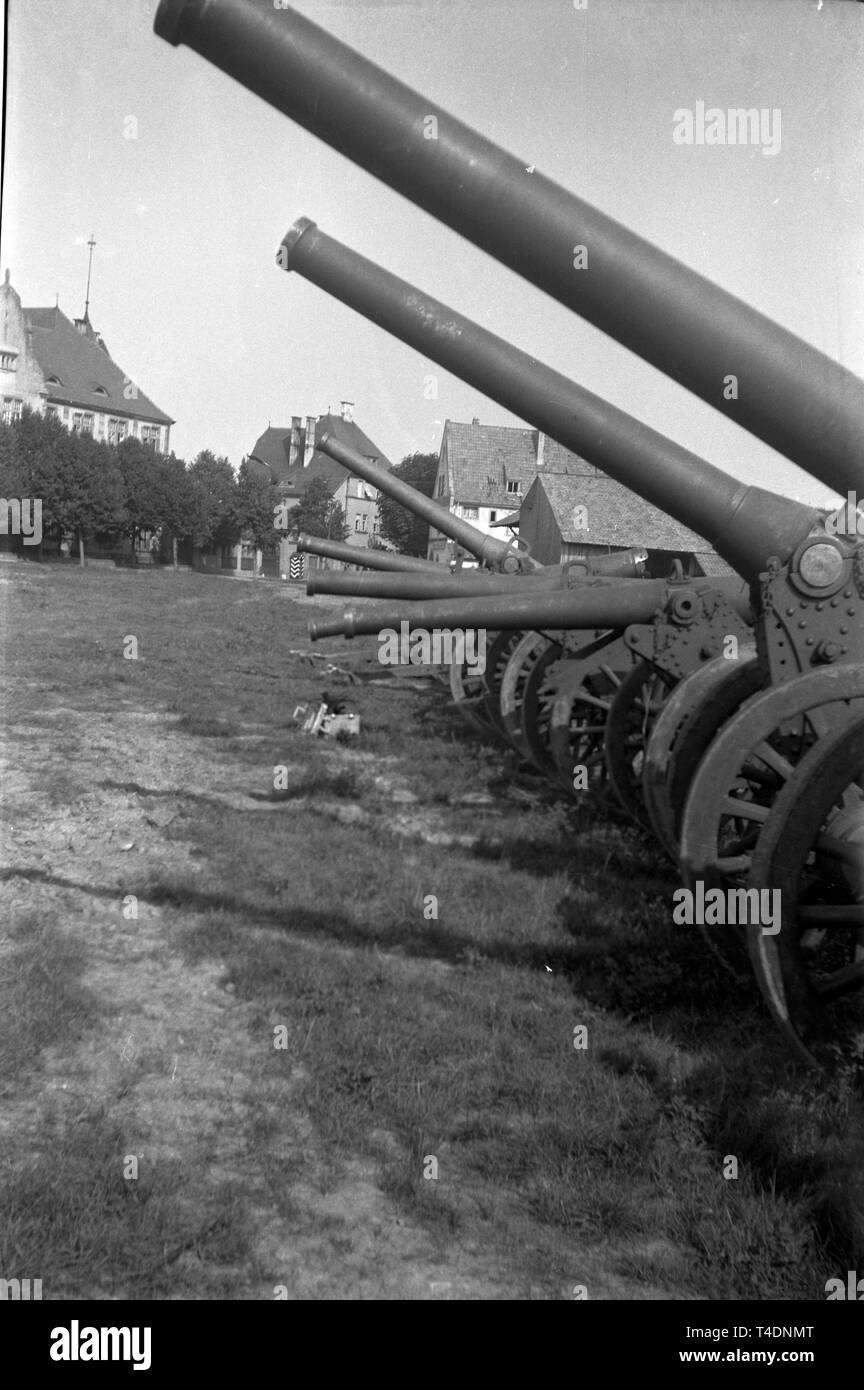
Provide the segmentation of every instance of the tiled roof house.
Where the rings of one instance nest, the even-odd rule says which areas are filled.
[[[17,417],[24,405],[57,416],[72,430],[92,433],[96,438],[115,443],[126,437],[135,437],[162,453],[168,453],[172,418],[162,411],[112,359],[104,339],[93,329],[86,311],[83,318],[72,321],[57,306],[24,308],[7,272],[0,290],[0,389],[4,419]]]
[[[568,559],[638,547],[649,550],[648,572],[664,578],[678,559],[685,574],[730,575],[731,569],[700,537],[537,429],[483,426],[476,419],[470,424],[446,421],[435,485],[435,499],[486,533],[502,535],[502,526],[511,525],[530,546],[532,556],[544,564],[558,564]],[[454,555],[454,546],[437,532],[430,529],[428,558],[446,562]]]
[[[353,402],[342,401],[340,414],[329,413],[316,417],[293,417],[291,426],[269,427],[261,434],[246,459],[253,469],[264,465],[269,476],[279,485],[281,495],[290,507],[300,500],[313,480],[323,479],[335,501],[342,506],[349,532],[348,543],[366,547],[378,530],[378,495],[376,489],[364,481],[348,474],[342,466],[315,447],[315,441],[328,431],[337,439],[388,469],[392,467],[390,460],[356,423],[353,417]]]

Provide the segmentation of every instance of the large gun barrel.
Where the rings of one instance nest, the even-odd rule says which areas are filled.
[[[527,584],[533,590],[539,587],[548,590],[567,587],[561,570],[540,571],[537,576],[506,575],[472,570],[458,576],[452,575],[446,567],[438,565],[439,576],[414,574],[378,574],[358,575],[329,572],[308,575],[306,591],[309,596],[326,595],[416,600],[430,598],[524,592]]]
[[[367,569],[403,573],[407,572],[440,575],[442,568],[439,564],[417,557],[366,547],[356,547],[327,539],[301,534],[297,541],[297,551],[340,561]]]
[[[864,494],[864,383],[823,353],[535,170],[535,162],[511,155],[291,9],[277,8],[268,0],[161,0],[153,27],[171,44],[185,43],[277,109],[727,415],[841,494],[852,488]],[[726,400],[723,385],[731,370],[742,384],[736,400]],[[575,269],[574,250],[584,248],[589,269]]]
[[[564,592],[532,588],[530,592],[480,595],[407,604],[395,608],[384,604],[345,612],[340,619],[313,621],[308,625],[311,641],[334,635],[352,636],[399,629],[402,623],[427,630],[481,628],[498,631],[510,630],[617,629],[636,623],[651,623],[671,595],[716,588],[714,581],[698,580],[685,585],[671,585],[662,580],[637,579],[623,583],[598,578]],[[742,616],[751,616],[748,602],[740,588],[734,600]]]
[[[564,565],[547,567],[525,576],[500,574],[468,568],[455,575],[442,565],[432,565],[438,573],[364,574],[324,571],[309,574],[306,593],[311,596],[324,594],[418,600],[435,597],[479,595],[495,593],[519,594],[541,590],[563,590],[586,582],[598,574],[585,563],[577,560]],[[608,577],[633,578],[641,576],[643,551],[629,551],[601,558],[610,562],[601,572]]]
[[[510,542],[489,536],[453,514],[403,480],[371,461],[327,431],[316,442],[316,447],[339,463],[350,472],[363,478],[461,545],[481,562],[493,566],[517,568],[521,565],[519,553]]]
[[[521,551],[514,550],[511,545],[492,537],[466,522],[378,464],[339,440],[328,431],[317,442],[317,447],[351,472],[357,474],[415,514],[430,522],[441,532],[459,541],[476,558],[507,567],[518,564],[548,573],[549,567],[540,566]],[[648,554],[646,549],[632,548],[626,551],[574,559],[564,567],[571,576],[579,569],[586,575],[607,574],[614,577],[639,577]],[[316,547],[326,544],[330,549],[313,549],[308,537],[300,537],[298,549],[349,560],[352,548],[338,543],[314,541]],[[443,568],[435,562],[417,560],[410,568],[431,570],[440,577]],[[400,563],[388,563],[387,567],[395,570],[409,568],[403,563],[408,557],[399,556]],[[384,567],[370,564],[369,568]],[[561,566],[550,567],[560,570]]]
[[[770,556],[786,560],[818,521],[816,510],[767,491],[744,484],[470,320],[326,235],[309,220],[301,218],[284,237],[280,263],[300,273],[482,392],[541,429],[701,535],[744,576],[751,580],[766,568]],[[327,435],[318,447],[381,489],[392,476]],[[460,536],[467,525],[430,499],[423,498],[427,517],[438,530]],[[505,544],[498,540],[488,547],[487,555]],[[406,505],[417,507],[414,490]]]

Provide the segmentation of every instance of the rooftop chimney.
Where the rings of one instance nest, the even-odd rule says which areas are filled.
[[[478,426],[480,425],[480,421],[478,417],[474,417],[472,420],[472,425]]]
[[[309,466],[315,447],[316,417],[308,416],[305,420],[304,450],[303,459],[303,467],[305,468]]]
[[[291,428],[289,448],[289,469],[294,467],[301,461],[300,443],[301,417],[292,417],[291,422]]]
[[[354,403],[346,400],[341,400],[341,417],[344,422],[352,422],[354,415]]]
[[[545,435],[542,431],[538,430],[537,437],[537,452],[536,465],[539,471],[543,466],[545,447]]]

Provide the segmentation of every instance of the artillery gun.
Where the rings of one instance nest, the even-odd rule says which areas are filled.
[[[310,591],[412,599],[511,592],[522,597],[542,591],[573,591],[575,602],[568,606],[568,632],[551,638],[534,633],[529,643],[510,624],[492,639],[485,675],[471,678],[457,665],[450,670],[454,699],[473,722],[508,739],[528,762],[555,775],[568,794],[574,794],[571,733],[594,738],[588,762],[596,786],[608,770],[613,789],[629,811],[639,817],[640,803],[627,774],[627,742],[616,737],[603,752],[603,720],[610,705],[625,724],[637,709],[642,687],[632,687],[633,649],[656,663],[647,681],[663,680],[669,688],[695,663],[710,658],[731,634],[745,641],[750,635],[734,604],[748,608],[740,580],[678,591],[663,623],[649,621],[644,631],[633,628],[624,636],[613,604],[607,631],[579,624],[578,593],[588,577],[639,577],[647,552],[635,549],[511,575],[464,572],[456,582],[447,578],[424,587],[426,577],[361,579],[342,575],[312,581]],[[479,559],[494,563],[509,558],[509,546],[486,535],[328,434],[317,444],[321,450],[452,537]],[[454,312],[410,290],[427,326]],[[515,358],[514,376],[520,365],[518,350],[497,340],[497,354]],[[492,337],[472,323],[474,337],[483,342]],[[377,280],[392,286],[394,279],[376,267]],[[562,378],[548,385],[560,394],[568,383]],[[694,622],[701,608],[704,619],[700,627]],[[643,718],[639,738],[647,731]],[[629,713],[620,713],[624,699]]]
[[[437,597],[464,597],[476,594],[570,589],[595,576],[634,577],[640,575],[648,552],[634,548],[614,554],[573,560],[561,565],[542,567],[532,563],[526,548],[489,536],[327,432],[317,443],[317,447],[344,467],[394,499],[460,545],[486,568],[462,569],[456,573],[434,564],[435,575],[381,576],[326,575],[310,577],[306,592],[397,598],[407,600]],[[500,683],[519,638],[510,632],[493,637],[487,668],[482,676],[471,675],[465,663],[454,663],[450,670],[451,693],[461,712],[477,729],[514,741],[500,699]],[[630,663],[630,655],[624,652],[625,665]]]
[[[365,569],[404,574],[409,572],[434,576],[440,572],[440,567],[434,563],[421,558],[369,547],[355,547],[343,543],[301,533],[297,541],[297,552],[336,560]]]
[[[754,926],[748,934],[751,959],[768,1006],[798,1051],[807,1061],[832,1059],[842,1047],[861,1060],[864,1019],[864,544],[849,524],[739,484],[620,413],[584,392],[578,426],[551,400],[542,401],[550,433],[705,537],[751,585],[755,647],[751,676],[757,689],[737,707],[726,686],[733,664],[718,676],[705,665],[685,676],[676,692],[681,721],[667,720],[662,748],[652,748],[661,724],[649,739],[645,765],[659,769],[680,738],[703,751],[678,821],[681,866],[689,881],[782,890],[782,930],[771,937]],[[809,345],[539,174],[534,165],[506,153],[302,17],[259,0],[161,0],[155,29],[172,43],[187,43],[260,96],[741,425],[841,495],[864,493],[864,384]],[[522,627],[540,623],[569,596],[554,593],[523,600]],[[495,400],[502,400],[495,373],[507,365],[495,361],[469,379]],[[727,400],[721,388],[731,361],[748,389]],[[475,344],[456,334],[444,347],[465,367]],[[590,248],[591,274],[573,273],[573,243]],[[500,625],[506,597],[477,600]],[[437,139],[424,139],[428,114],[435,115]]]
[[[817,513],[762,489],[747,490],[707,463],[445,305],[326,236],[309,219],[300,219],[283,239],[278,260],[283,269],[295,270],[504,405],[706,535],[741,569],[743,562],[737,528],[740,504],[746,493],[752,518],[774,517],[774,535],[750,521],[763,546],[786,545],[808,531]],[[639,781],[642,747],[656,711],[650,691],[666,692],[699,664],[721,653],[729,635],[746,642],[750,635],[736,619],[721,588],[714,583],[680,596],[661,626],[646,618],[642,631],[625,636],[618,626],[604,639],[590,629],[583,637],[580,664],[570,661],[560,639],[544,645],[503,638],[494,642],[487,675],[470,683],[455,668],[451,679],[455,699],[487,728],[507,735],[523,756],[548,771],[554,769],[563,788],[573,795],[573,763],[568,752],[573,738],[592,737],[589,762],[596,785],[607,773],[618,798],[638,820],[644,816]],[[398,499],[486,563],[508,563],[511,547],[483,534],[334,439],[324,438],[318,446],[352,472]],[[678,483],[686,471],[705,480],[707,493],[682,491]],[[616,571],[616,556],[591,561],[600,570]],[[750,556],[751,574],[772,552],[767,549]],[[633,676],[634,653],[651,668]],[[534,586],[540,579],[536,571],[516,582]],[[606,713],[615,710],[605,739]],[[354,589],[369,594],[371,584]]]

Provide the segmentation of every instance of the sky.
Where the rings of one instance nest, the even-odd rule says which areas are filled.
[[[58,303],[71,318],[83,311],[89,236],[96,238],[89,314],[119,365],[175,422],[171,446],[186,458],[207,447],[239,464],[264,428],[354,402],[356,420],[390,460],[438,448],[446,418],[518,425],[517,419],[302,279],[277,269],[274,253],[286,229],[301,216],[737,477],[817,504],[830,498],[827,489],[639,359],[287,120],[186,47],[174,48],[152,33],[156,0],[9,0],[6,155],[0,263],[27,306]],[[864,377],[864,7],[847,0],[640,0],[483,0],[296,0],[296,9],[552,178]],[[782,112],[780,149],[675,143],[673,112],[699,103],[722,108],[753,107]],[[427,400],[430,371],[437,377],[437,398]]]

